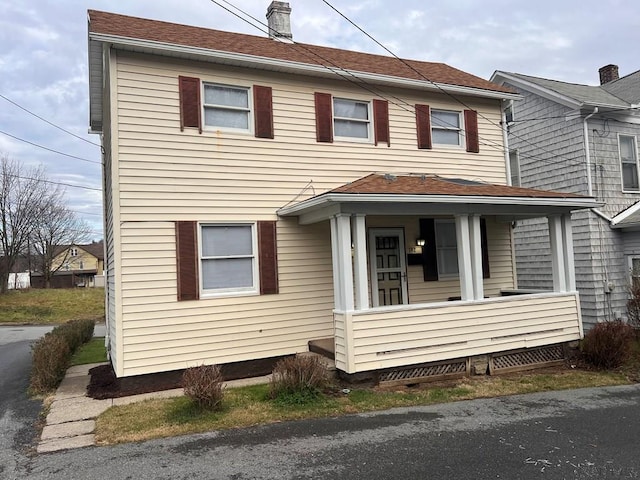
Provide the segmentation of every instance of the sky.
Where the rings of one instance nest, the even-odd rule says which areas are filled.
[[[87,11],[92,9],[229,31],[264,36],[262,31],[220,7],[218,3],[232,10],[234,5],[263,23],[270,0],[110,0],[0,0],[0,153],[20,162],[27,168],[43,165],[51,182],[64,183],[69,206],[91,225],[93,241],[102,238],[102,210],[100,137],[88,132]],[[362,0],[329,0],[330,4],[397,55],[404,58],[445,63],[486,79],[497,69],[588,85],[598,85],[598,68],[611,63],[618,65],[621,77],[640,69],[637,52],[640,44],[640,2],[636,0]],[[324,0],[290,0],[293,41],[380,54],[387,54],[381,48],[341,17]]]

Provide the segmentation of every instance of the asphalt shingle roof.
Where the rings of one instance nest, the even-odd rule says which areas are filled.
[[[299,43],[285,43],[268,38],[139,18],[111,13],[89,10],[89,32],[94,33],[154,42],[199,48],[314,65],[423,81],[429,80],[433,82],[499,92],[514,93],[511,89],[507,88],[441,63],[407,60],[402,61],[392,57]]]

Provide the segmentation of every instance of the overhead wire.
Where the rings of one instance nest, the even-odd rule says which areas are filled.
[[[45,150],[54,153],[67,157],[78,160],[91,163],[103,165],[101,161],[92,160],[80,157],[70,154],[53,149],[22,138],[16,136],[7,132],[0,130],[0,134],[5,135],[14,139]]]
[[[95,146],[102,148],[101,145],[91,141],[72,132],[56,124],[33,112],[25,107],[10,99],[4,95],[0,93],[0,98],[1,98],[19,108],[33,116],[50,125],[78,139]]]

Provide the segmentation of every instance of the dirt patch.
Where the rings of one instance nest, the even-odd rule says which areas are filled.
[[[117,378],[110,364],[92,368],[89,372],[91,378],[87,390],[87,395],[92,398],[99,399],[117,398],[127,396],[166,390],[182,387],[182,377],[184,370],[178,370],[160,373]],[[225,381],[266,375],[271,373],[276,362],[284,357],[271,357],[269,358],[221,365],[222,373]]]

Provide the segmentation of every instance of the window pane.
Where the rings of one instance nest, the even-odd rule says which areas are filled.
[[[221,289],[253,287],[253,259],[249,258],[242,258],[238,259],[228,259],[202,260],[203,289]]]
[[[205,85],[205,104],[209,104],[221,106],[226,106],[244,108],[248,108],[248,89],[209,85]]]
[[[635,162],[636,160],[634,139],[633,137],[619,136],[621,158],[623,162]]]
[[[518,154],[515,150],[509,151],[509,156],[511,176],[511,182],[512,186],[521,186],[520,179],[520,170]]]
[[[459,132],[455,130],[447,130],[433,129],[432,133],[433,143],[437,144],[454,145],[460,145]]]
[[[335,135],[339,137],[351,137],[367,139],[368,137],[368,123],[360,122],[355,122],[347,120],[335,120],[334,125]]]
[[[366,103],[340,99],[334,99],[334,117],[354,118],[357,119],[368,120],[368,104]]]
[[[456,238],[456,231],[454,222],[437,222],[436,227],[436,245],[439,247],[457,247]]]
[[[244,111],[228,110],[209,107],[205,107],[205,125],[219,127],[235,128],[248,130],[249,126],[248,121],[248,112]]]
[[[432,125],[438,127],[452,128],[459,129],[460,127],[460,115],[456,112],[432,111],[431,116],[432,121]]]
[[[458,266],[457,249],[448,248],[446,249],[440,249],[438,252],[438,269],[439,273],[445,275],[458,273]]]
[[[637,165],[634,163],[623,163],[622,165],[623,185],[624,190],[638,190],[639,188]]]
[[[223,256],[252,255],[252,231],[251,226],[243,225],[236,226],[202,226],[202,257]]]

